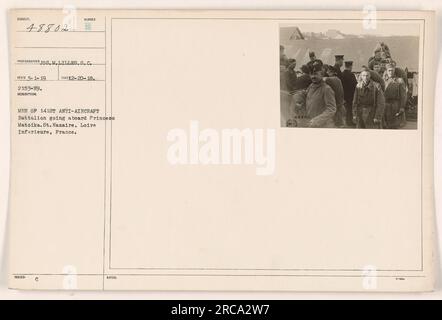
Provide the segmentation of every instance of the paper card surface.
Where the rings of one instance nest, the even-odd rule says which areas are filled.
[[[71,10],[14,10],[10,11],[11,102],[10,288],[23,289],[154,290],[431,291],[434,283],[433,239],[434,216],[433,195],[434,12],[269,11],[201,11]]]

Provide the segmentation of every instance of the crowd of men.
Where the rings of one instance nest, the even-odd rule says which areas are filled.
[[[362,68],[359,74],[355,75],[352,70],[353,61],[344,61],[344,55],[335,55],[335,65],[328,65],[317,59],[314,52],[309,52],[310,61],[306,64],[301,66],[300,71],[296,71],[296,60],[288,58],[284,52],[285,48],[280,45],[280,57],[281,89],[290,93],[291,97],[289,116],[286,124],[289,128],[294,126],[309,127],[337,127],[376,128],[397,129],[404,125],[408,86],[407,74],[404,70],[396,66],[396,62],[392,59],[388,46],[381,42],[374,50],[374,54]]]

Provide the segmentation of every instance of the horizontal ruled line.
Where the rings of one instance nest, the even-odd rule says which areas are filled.
[[[93,30],[89,31],[84,31],[80,30],[74,31],[51,31],[47,32],[43,31],[36,31],[20,30],[16,30],[16,32],[31,33],[42,33],[40,34],[49,33],[57,33],[61,34],[66,33],[104,33],[105,31],[98,30],[94,31]]]
[[[55,81],[64,82],[102,82],[106,80],[25,80],[15,79],[15,81],[22,82],[30,82],[34,81],[45,82],[51,82]]]
[[[332,274],[328,275],[324,274],[178,274],[174,273],[162,274],[152,274],[154,273],[146,274],[139,274],[110,273],[105,273],[104,276],[168,276],[178,276],[201,277],[263,277],[312,277],[335,278],[364,278],[368,275],[344,275]],[[24,273],[20,274],[13,274],[13,276],[74,276],[72,275],[81,276],[103,276],[103,274],[77,274],[49,273],[45,274],[33,273]],[[424,278],[427,276],[419,275],[378,275],[375,277],[382,278]]]
[[[107,64],[103,63],[99,63],[83,64],[50,64],[32,63],[15,63],[15,65],[25,65],[23,66],[29,65],[46,66],[104,66]]]
[[[22,47],[14,47],[17,49],[105,49],[105,47],[46,47],[38,46],[34,47],[28,46],[24,46]]]

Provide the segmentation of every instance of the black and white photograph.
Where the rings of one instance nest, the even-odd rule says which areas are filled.
[[[280,97],[281,127],[328,128],[385,129],[417,129],[418,111],[418,99],[420,26],[416,23],[378,22],[374,25],[367,25],[366,21],[355,21],[314,23],[304,24],[280,25]]]
[[[155,308],[148,308],[149,319],[227,319],[245,315],[282,320],[296,309],[288,306],[287,311],[265,300],[312,299],[441,298],[440,268],[442,223],[440,212],[440,159],[441,117],[442,49],[438,26],[442,25],[442,3],[438,10],[420,3],[391,7],[366,2],[330,5],[331,1],[250,5],[214,4],[213,8],[196,5],[169,4],[165,7],[113,0],[113,5],[88,4],[85,8],[57,3],[25,8],[8,0],[4,6],[3,67],[0,115],[3,141],[0,163],[5,179],[0,179],[0,245],[0,299],[145,299],[173,301],[158,304],[160,317],[150,316]],[[278,48],[280,72],[278,77],[276,61]],[[226,301],[199,303],[214,298]]]

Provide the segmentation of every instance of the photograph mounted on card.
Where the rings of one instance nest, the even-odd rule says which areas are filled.
[[[10,269],[9,284],[14,289],[144,290],[361,291],[428,291],[434,287],[433,128],[435,28],[433,11],[245,11],[79,10],[46,10],[18,9],[10,11],[11,121]]]

